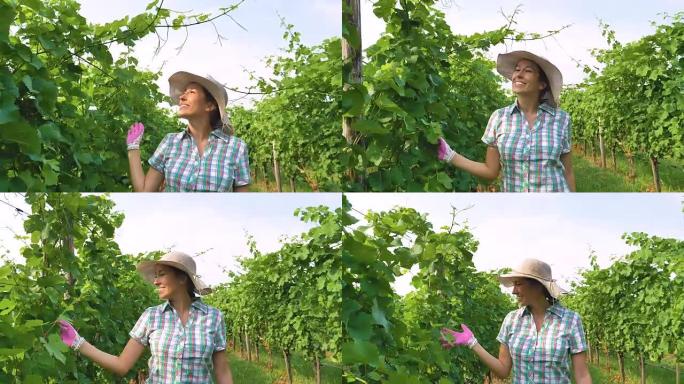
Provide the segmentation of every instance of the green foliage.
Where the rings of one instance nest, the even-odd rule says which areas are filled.
[[[157,298],[153,289],[138,276],[135,267],[137,258],[122,255],[114,239],[114,232],[122,223],[124,215],[113,211],[114,203],[104,196],[80,196],[76,194],[27,194],[26,201],[31,207],[31,213],[24,223],[28,244],[21,249],[21,262],[5,262],[0,268],[0,329],[0,383],[38,382],[55,383],[86,383],[119,382],[110,374],[69,350],[60,340],[58,334],[59,327],[54,323],[57,319],[66,319],[72,322],[81,335],[102,350],[112,353],[120,351],[128,339],[128,332],[146,307],[156,304]],[[144,360],[138,363],[137,368],[144,366]]]
[[[361,117],[351,125],[359,136],[350,150],[349,165],[363,179],[352,182],[347,188],[351,190],[396,191],[467,191],[475,188],[477,181],[471,176],[449,168],[437,160],[436,143],[440,136],[445,137],[455,150],[472,159],[484,159],[485,146],[479,141],[491,113],[506,103],[499,79],[492,71],[494,64],[483,56],[483,50],[502,41],[515,32],[507,28],[467,37],[454,35],[445,20],[443,13],[434,7],[435,0],[402,0],[396,1],[375,1],[374,13],[386,22],[386,30],[378,41],[367,49],[363,84],[353,84],[349,79],[351,68],[347,64],[344,69],[345,82],[350,85],[341,98],[343,116]],[[343,29],[352,37],[353,26],[347,18],[343,18]]]
[[[568,306],[576,310],[581,314],[588,338],[593,343],[613,351],[636,355],[643,353],[654,361],[661,360],[663,356],[671,354],[679,361],[684,360],[684,262],[681,256],[684,252],[684,241],[650,236],[643,233],[634,233],[623,236],[627,244],[637,247],[635,251],[617,260],[609,268],[599,268],[594,254],[591,258],[591,268],[582,272],[583,280],[574,287],[574,294],[566,300]]]
[[[342,318],[344,334],[342,355],[347,382],[381,383],[449,383],[482,382],[485,370],[473,354],[461,349],[445,351],[439,343],[441,327],[459,328],[461,323],[467,323],[481,341],[483,346],[491,351],[496,349],[495,338],[503,318],[514,306],[508,297],[502,293],[492,274],[476,272],[471,258],[479,245],[467,228],[446,228],[436,231],[423,215],[410,208],[396,208],[387,212],[368,212],[363,223],[348,214],[352,207],[344,197],[343,206],[347,211],[342,253],[344,276]],[[415,290],[403,298],[396,294],[391,286],[397,278],[410,270],[416,271],[411,283]]]
[[[341,91],[341,59],[339,38],[328,39],[317,45],[308,48],[300,42],[300,34],[294,31],[292,25],[285,25],[284,39],[289,43],[282,56],[268,58],[267,63],[273,70],[273,77],[269,79],[259,79],[258,86],[267,95],[248,110],[241,107],[233,107],[232,114],[237,135],[250,144],[250,163],[253,169],[265,170],[272,166],[273,150],[275,146],[282,173],[288,177],[302,177],[313,190],[340,190],[344,169],[340,155],[346,144],[339,131],[339,106]]]
[[[21,1],[0,1],[0,154],[0,191],[130,191],[125,143],[126,131],[133,121],[143,121],[146,126],[146,139],[142,149],[143,154],[151,154],[165,133],[180,130],[179,122],[158,104],[170,100],[160,92],[155,82],[159,75],[136,69],[138,62],[131,54],[131,48],[142,38],[164,25],[177,30],[189,23],[207,22],[209,15],[173,15],[170,10],[157,6],[158,1],[150,2],[145,13],[132,17],[126,17],[101,25],[90,25],[79,13],[79,5],[75,0]],[[108,47],[113,42],[129,48],[118,58],[113,58]],[[228,13],[234,6],[221,10]]]
[[[600,74],[588,68],[589,78],[584,84],[565,90],[562,96],[564,108],[573,116],[573,141],[597,142],[600,135],[608,148],[614,147],[629,155],[640,153],[656,159],[668,158],[684,159],[684,64],[681,59],[684,48],[684,12],[673,16],[664,18],[670,23],[656,26],[656,32],[624,45],[615,40],[614,32],[603,24],[603,32],[611,49],[594,50],[594,56],[604,67]]]
[[[310,207],[296,212],[304,221],[316,223],[315,227],[295,238],[285,242],[279,251],[264,254],[257,250],[254,242],[250,241],[252,257],[241,259],[242,273],[231,273],[231,281],[216,290],[205,300],[225,312],[229,337],[241,338],[246,335],[252,340],[269,347],[291,352],[299,352],[310,358],[329,356],[333,359],[339,359],[341,334],[339,313],[341,304],[341,267],[339,255],[341,228],[339,213],[331,212],[325,207]]]

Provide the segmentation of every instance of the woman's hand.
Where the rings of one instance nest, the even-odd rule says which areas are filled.
[[[472,349],[477,343],[477,340],[472,332],[465,324],[460,324],[464,332],[459,332],[446,328],[442,328],[440,342],[444,348],[449,349],[461,345],[465,345]]]
[[[58,322],[60,329],[60,338],[66,345],[75,350],[79,349],[85,340],[80,336],[72,325],[68,322],[63,320],[59,320]]]
[[[140,146],[140,142],[141,142],[144,131],[144,126],[141,122],[136,122],[132,124],[128,131],[126,141],[128,150],[138,150]]]
[[[438,143],[438,159],[441,161],[448,162],[446,163],[451,163],[452,158],[455,156],[456,152],[452,150],[448,144],[444,139],[440,137]]]

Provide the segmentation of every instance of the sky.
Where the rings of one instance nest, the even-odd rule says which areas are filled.
[[[354,209],[361,212],[374,211],[385,211],[397,206],[411,207],[428,215],[428,219],[435,229],[451,223],[451,206],[461,209],[470,208],[458,214],[457,222],[467,225],[480,244],[473,257],[473,262],[478,270],[485,271],[515,266],[528,257],[540,259],[550,264],[554,277],[564,289],[570,290],[572,281],[578,281],[578,268],[589,268],[589,255],[592,250],[596,253],[600,267],[610,266],[613,258],[625,255],[635,249],[626,245],[621,238],[623,233],[642,232],[657,236],[684,240],[684,215],[683,211],[684,193],[658,194],[472,194],[409,194],[374,194],[346,194]],[[402,295],[411,290],[409,273],[401,277],[395,285],[395,290]]]
[[[312,227],[310,223],[305,223],[292,214],[296,208],[323,205],[336,209],[342,204],[340,194],[268,194],[264,193],[254,194],[150,194],[120,193],[109,195],[116,205],[115,210],[125,213],[124,223],[115,233],[115,239],[123,254],[135,254],[159,250],[174,249],[193,255],[207,252],[196,258],[198,273],[207,284],[214,285],[228,280],[224,269],[238,271],[236,256],[249,256],[249,249],[246,243],[246,232],[253,236],[259,250],[263,252],[275,251],[280,248],[280,240],[285,236],[289,237],[298,235]],[[24,235],[23,226],[24,217],[5,204],[0,203],[0,254],[7,254],[14,260],[21,261],[19,250],[23,243],[13,238],[15,234]],[[20,194],[0,194],[0,201],[5,201],[29,213],[30,209]]]
[[[341,6],[338,0],[245,0],[237,9],[229,14],[235,21],[225,16],[216,20],[214,24],[202,24],[188,29],[187,40],[181,51],[176,51],[186,38],[186,30],[170,31],[168,42],[156,56],[155,51],[159,41],[156,35],[149,35],[136,44],[135,53],[139,61],[139,69],[163,72],[157,84],[163,92],[168,92],[168,77],[177,71],[183,70],[203,76],[208,74],[229,87],[243,89],[252,84],[245,69],[261,76],[268,76],[272,72],[265,66],[264,57],[272,55],[280,55],[286,44],[282,37],[284,30],[281,26],[279,15],[301,33],[302,43],[309,45],[319,44],[325,39],[341,35]],[[105,23],[127,16],[133,16],[143,12],[150,0],[127,0],[109,1],[105,7],[101,0],[79,0],[82,15],[91,23]],[[192,1],[166,0],[163,7],[177,11],[186,11],[190,14],[203,13],[219,13],[219,8],[228,6],[238,1],[196,0]],[[228,91],[229,103],[236,101],[240,104],[249,105],[254,96],[238,100],[243,94]],[[116,55],[123,50],[115,45],[111,50]],[[217,32],[227,39],[217,43]]]
[[[517,50],[527,50],[547,58],[559,68],[564,77],[564,84],[580,83],[584,77],[582,69],[577,67],[575,60],[588,65],[596,65],[589,51],[593,48],[607,48],[605,40],[601,35],[598,19],[608,24],[615,30],[617,39],[622,42],[634,41],[645,35],[651,34],[656,30],[651,26],[650,21],[662,21],[661,13],[665,12],[671,14],[684,10],[682,0],[653,0],[649,1],[633,0],[622,1],[610,0],[545,1],[535,0],[480,0],[476,1],[456,0],[438,0],[438,8],[445,12],[447,22],[454,33],[467,35],[499,28],[508,23],[501,14],[502,9],[506,15],[512,14],[517,5],[521,5],[521,13],[516,17],[515,28],[519,31],[545,33],[572,24],[556,36],[539,41],[513,43],[493,47],[487,56],[494,61],[497,54]],[[362,45],[366,48],[376,41],[384,30],[384,22],[376,17],[372,11],[372,0],[361,0]]]

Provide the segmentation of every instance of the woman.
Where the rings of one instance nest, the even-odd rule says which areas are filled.
[[[181,132],[167,134],[149,160],[150,168],[145,176],[141,163],[139,147],[145,129],[142,123],[134,123],[130,128],[127,135],[127,145],[131,179],[134,191],[154,192],[159,190],[163,182],[165,191],[247,191],[250,180],[247,147],[244,141],[232,135],[232,128],[225,110],[227,103],[227,94],[224,87],[210,76],[206,78],[186,72],[177,72],[169,78],[170,96],[179,105],[178,116],[188,120],[188,128]]]
[[[578,314],[562,306],[558,301],[558,296],[563,292],[552,278],[550,265],[536,259],[527,259],[511,273],[502,275],[498,278],[504,286],[512,286],[521,308],[509,313],[504,320],[497,338],[500,343],[498,358],[492,356],[481,346],[466,325],[462,324],[463,332],[457,332],[446,328],[442,329],[441,343],[446,349],[463,344],[472,349],[482,362],[499,378],[507,378],[512,370],[513,376],[512,384],[532,383],[539,384],[548,384],[571,383],[570,363],[571,361],[576,384],[591,384],[586,358],[587,345],[581,320]]]
[[[438,159],[486,180],[495,180],[502,171],[502,192],[560,192],[575,191],[575,182],[571,157],[571,123],[569,115],[558,107],[563,78],[557,67],[544,58],[525,51],[515,51],[505,54],[499,54],[497,61],[497,71],[512,81],[512,90],[517,99],[514,104],[498,110],[491,115],[482,140],[488,146],[484,163],[472,161],[452,150],[443,138],[439,138]]]
[[[195,273],[196,268],[194,260],[186,254],[179,252],[170,252],[157,261],[143,262],[138,265],[137,269],[145,279],[156,286],[160,298],[167,301],[163,304],[147,308],[130,332],[130,339],[119,356],[111,355],[98,349],[83,339],[68,322],[60,320],[60,336],[63,342],[104,368],[122,376],[126,374],[140,357],[145,348],[149,346],[151,352],[148,383],[212,383],[210,368],[213,364],[215,382],[221,384],[233,384],[232,377],[226,354],[226,329],[222,314],[219,310],[203,303],[195,294],[207,291],[206,286]]]

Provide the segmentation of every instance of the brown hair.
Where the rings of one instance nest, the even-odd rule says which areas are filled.
[[[542,290],[546,300],[549,304],[553,305],[559,302],[557,298],[552,297],[548,290],[542,283],[535,279],[529,278],[523,278],[531,285],[536,287],[540,287]]]
[[[546,100],[545,96],[548,91],[549,95],[551,93],[549,81],[547,76],[545,73],[537,63],[537,65],[539,68],[539,80],[545,84],[545,86],[543,90],[541,90],[539,97],[539,101],[540,105],[544,100]],[[549,96],[553,97],[553,94]]]
[[[215,108],[210,115],[210,124],[213,129],[222,128],[223,125],[218,104],[216,100],[213,96],[204,86],[200,85],[200,87],[203,91],[205,96],[206,101],[212,104],[214,104]]]
[[[178,278],[179,277],[185,276],[186,277],[187,287],[187,292],[190,298],[193,299],[195,298],[195,293],[197,290],[192,279],[190,277],[186,272],[174,267],[170,266],[169,266],[174,272]]]

